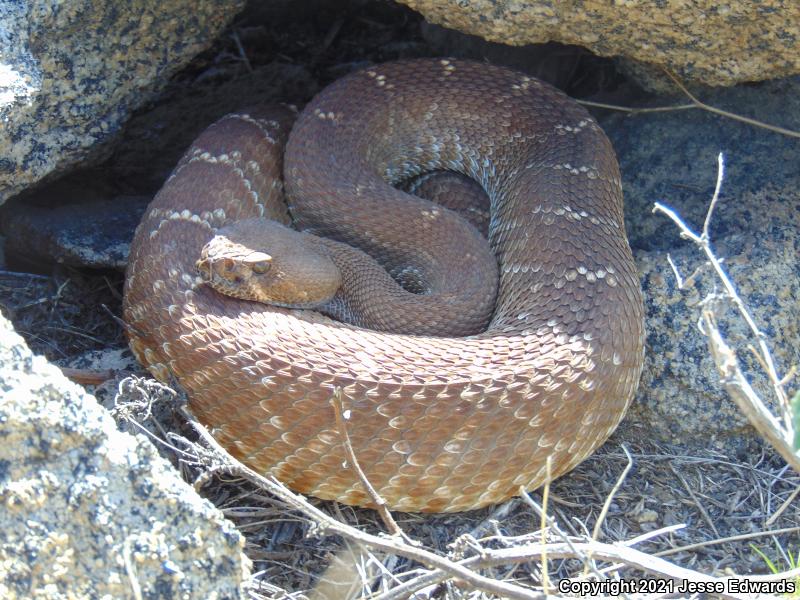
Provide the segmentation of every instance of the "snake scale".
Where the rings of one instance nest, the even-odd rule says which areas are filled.
[[[421,59],[383,64],[357,71],[329,85],[296,117],[286,108],[262,107],[226,116],[199,136],[149,206],[132,242],[123,303],[131,349],[160,381],[176,379],[187,392],[192,412],[235,457],[302,493],[355,505],[371,505],[371,499],[348,465],[330,401],[334,388],[340,388],[353,448],[366,477],[393,510],[431,512],[461,511],[496,503],[547,481],[560,476],[588,457],[615,430],[635,392],[643,363],[643,306],[637,274],[624,229],[620,175],[612,147],[601,129],[582,107],[548,85],[507,68],[457,60]],[[380,253],[393,233],[406,257],[418,252],[430,271],[428,244],[451,257],[467,257],[474,230],[447,209],[431,209],[393,186],[435,169],[462,173],[479,183],[490,199],[489,242],[500,271],[496,303],[485,331],[463,337],[421,336],[373,331],[338,322],[315,311],[278,307],[224,296],[205,284],[195,265],[204,246],[227,224],[260,216]],[[417,312],[418,321],[437,320],[427,309]]]

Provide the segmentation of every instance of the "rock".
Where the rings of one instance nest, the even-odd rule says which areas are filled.
[[[139,368],[138,364],[129,349],[127,347],[122,348],[88,351],[71,359],[66,362],[65,366],[75,369],[82,369],[90,371],[109,371],[114,373],[131,372]]]
[[[697,328],[700,301],[719,284],[710,268],[704,267],[686,291],[680,291],[667,258],[668,252],[685,279],[704,263],[704,256],[692,243],[679,238],[679,229],[662,214],[651,214],[656,200],[672,206],[696,232],[701,230],[716,181],[718,152],[725,155],[726,171],[721,194],[711,222],[710,234],[713,246],[756,321],[765,332],[780,372],[786,374],[792,365],[800,364],[800,306],[795,298],[800,297],[800,199],[800,140],[698,110],[643,114],[633,117],[617,113],[601,119],[620,160],[626,204],[627,230],[642,277],[646,309],[647,348],[645,369],[638,395],[625,425],[646,432],[646,436],[687,447],[712,446],[732,456],[745,450],[757,436],[722,389],[704,337]],[[780,126],[796,128],[800,120],[800,76],[753,86],[717,90],[702,98],[710,104]],[[772,397],[769,383],[746,345],[755,343],[741,318],[730,308],[720,312],[723,334],[736,351],[748,375],[765,400]]]
[[[628,418],[630,425],[638,423],[649,436],[664,442],[678,442],[683,448],[714,447],[729,456],[741,455],[758,436],[749,426],[736,405],[721,388],[717,371],[710,357],[706,339],[699,329],[700,301],[716,287],[722,288],[708,267],[703,270],[702,281],[695,282],[686,290],[680,290],[664,252],[637,252],[637,262],[642,272],[647,308],[647,360],[639,394]],[[797,348],[800,337],[797,327],[800,311],[794,299],[800,294],[796,258],[800,248],[796,225],[775,225],[771,232],[779,234],[777,239],[759,233],[761,229],[730,234],[716,241],[717,256],[726,258],[725,267],[753,317],[767,335],[773,356],[783,374],[800,358]],[[766,402],[774,396],[763,372],[746,346],[756,342],[742,318],[728,303],[724,303],[718,312],[726,339],[735,349],[751,381]],[[669,253],[685,279],[702,263],[702,256],[694,246],[688,244]],[[800,199],[795,198],[790,210],[800,210]],[[765,199],[749,196],[744,201]]]
[[[151,198],[147,196],[120,196],[109,199],[99,197],[83,200],[70,198],[59,193],[56,185],[47,188],[47,198],[36,197],[26,198],[24,202],[13,201],[0,208],[0,232],[7,236],[7,252],[30,261],[39,260],[48,263],[57,263],[77,267],[101,268],[123,270],[127,262],[132,233]]]
[[[46,176],[61,172],[80,162],[95,160],[108,151],[109,145],[133,110],[145,103],[189,60],[211,43],[219,32],[242,7],[245,1],[203,0],[173,0],[161,3],[144,0],[130,2],[79,0],[57,3],[40,0],[27,0],[0,4],[0,39],[3,49],[3,62],[0,66],[0,176],[0,203]]]
[[[781,204],[796,196],[792,188],[800,176],[798,165],[800,140],[697,109],[632,115],[605,112],[601,123],[611,139],[622,169],[629,237],[634,248],[668,250],[680,242],[676,228],[664,228],[664,218],[653,218],[650,212],[654,201],[665,201],[673,206],[688,220],[698,226],[702,224],[716,179],[717,156],[721,151],[726,157],[726,172],[721,201],[711,234],[716,240],[732,231],[741,231],[754,218],[760,218],[763,211],[779,209]],[[800,130],[800,75],[791,78],[732,88],[709,91],[700,96],[702,101],[733,113],[785,128]],[[770,206],[759,207],[736,200],[739,193],[757,194],[771,190],[765,197]],[[651,106],[668,106],[682,103],[679,98],[654,97]]]
[[[513,45],[553,41],[583,46],[602,56],[621,56],[656,67],[665,67],[686,80],[711,85],[730,85],[740,82],[777,78],[800,72],[800,4],[792,0],[767,0],[756,3],[744,0],[721,3],[711,0],[684,0],[672,2],[554,2],[550,0],[522,0],[515,2],[497,2],[493,0],[466,0],[458,2],[442,2],[435,0],[400,0],[405,4],[423,14],[428,21],[493,41]]]
[[[240,598],[240,584],[249,572],[249,560],[242,555],[243,538],[218,510],[195,493],[145,438],[118,432],[111,417],[80,387],[68,381],[42,357],[33,356],[7,320],[0,316],[0,461],[0,531],[0,597],[10,599],[99,597],[116,598]]]
[[[10,256],[34,270],[46,270],[45,264],[59,263],[71,266],[124,270],[133,232],[153,194],[158,190],[194,138],[211,123],[227,113],[261,103],[278,102],[280,98],[308,98],[318,89],[306,69],[295,65],[270,64],[222,86],[206,87],[200,84],[170,86],[165,94],[169,99],[145,112],[136,113],[128,122],[112,159],[98,169],[80,170],[21,194],[0,207],[0,234],[5,235]]]

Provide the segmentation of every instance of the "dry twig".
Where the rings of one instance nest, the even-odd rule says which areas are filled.
[[[755,428],[796,471],[800,473],[800,458],[793,448],[794,430],[788,398],[784,388],[784,379],[779,376],[766,341],[766,335],[759,329],[713,251],[709,234],[709,225],[718,200],[724,175],[724,159],[722,153],[718,157],[718,172],[716,186],[705,220],[701,234],[694,233],[675,211],[661,203],[655,203],[653,212],[662,212],[677,224],[683,238],[691,240],[703,251],[723,285],[728,299],[732,301],[752,332],[759,346],[761,362],[766,366],[767,374],[772,385],[782,416],[783,424],[775,418],[750,385],[739,367],[736,355],[726,343],[716,325],[716,318],[713,305],[715,297],[711,296],[706,299],[702,313],[703,332],[707,337],[711,355],[721,376],[721,383]]]
[[[348,462],[357,475],[361,483],[371,498],[380,516],[391,535],[405,537],[404,533],[391,515],[386,502],[374,488],[361,468],[352,445],[346,425],[346,421],[349,417],[349,412],[343,409],[341,388],[336,387],[330,402],[334,409],[336,424],[341,436]]]
[[[689,99],[692,103],[668,106],[638,108],[584,100],[576,100],[582,105],[636,114],[662,112],[668,112],[691,109],[699,109],[731,119],[791,137],[800,138],[800,132],[767,123],[718,108],[703,102],[691,93],[686,87],[673,73],[665,69],[664,71]]]
[[[800,138],[800,132],[773,125],[721,109],[715,107],[707,104],[701,101],[688,91],[685,85],[670,71],[664,69],[665,72],[681,90],[692,102],[694,106],[701,109],[730,119],[735,120],[761,128],[792,137]]]

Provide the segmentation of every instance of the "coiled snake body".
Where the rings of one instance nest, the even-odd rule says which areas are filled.
[[[322,91],[294,122],[286,109],[266,108],[227,116],[200,135],[148,208],[132,244],[123,306],[133,352],[157,378],[167,381],[173,374],[189,394],[190,408],[232,454],[259,471],[273,475],[297,491],[350,504],[371,504],[354,471],[348,468],[330,400],[334,387],[341,389],[354,451],[368,479],[392,509],[411,511],[459,511],[498,502],[545,482],[549,456],[551,478],[559,477],[590,455],[616,429],[635,391],[643,363],[643,310],[637,275],[624,230],[620,177],[612,148],[600,128],[584,109],[544,83],[505,68],[463,61],[426,59],[383,64],[353,73]],[[491,199],[489,239],[500,269],[497,300],[486,331],[466,337],[415,336],[371,331],[337,322],[314,311],[283,308],[223,296],[203,283],[194,267],[202,249],[226,224],[258,216],[291,223],[281,195],[284,173],[294,225],[380,254],[388,244],[382,232],[388,230],[401,240],[400,260],[421,251],[424,270],[433,271],[428,244],[453,257],[468,255],[463,239],[472,236],[448,210],[430,210],[390,186],[439,168],[462,173],[479,182]],[[418,320],[435,321],[438,316],[421,310]],[[434,228],[441,224],[458,231],[451,236]],[[282,151],[291,127],[285,166]]]

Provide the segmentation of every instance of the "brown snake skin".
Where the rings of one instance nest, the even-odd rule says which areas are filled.
[[[235,457],[302,493],[368,507],[371,501],[346,459],[330,400],[335,386],[342,390],[352,444],[365,475],[393,510],[434,512],[467,510],[495,503],[545,483],[549,457],[552,479],[565,473],[589,456],[615,430],[636,390],[643,362],[643,307],[637,275],[624,230],[621,182],[612,147],[603,132],[583,108],[543,82],[505,68],[456,60],[425,59],[384,64],[358,71],[330,85],[305,108],[292,129],[283,167],[281,153],[293,117],[286,109],[268,108],[227,116],[200,135],[148,208],[132,244],[123,306],[133,352],[159,380],[169,381],[172,374],[188,393],[192,412]],[[458,170],[479,182],[491,198],[489,239],[501,272],[496,305],[486,332],[467,337],[419,337],[370,331],[337,322],[312,311],[279,308],[222,296],[203,284],[194,268],[201,249],[221,225],[261,215],[286,223],[290,222],[282,198],[282,169],[294,225],[381,252],[385,244],[381,231],[389,228],[405,239],[408,253],[424,241],[438,244],[445,253],[459,252],[461,238],[432,232],[431,221],[455,222],[448,210],[431,211],[388,185],[434,169]]]

